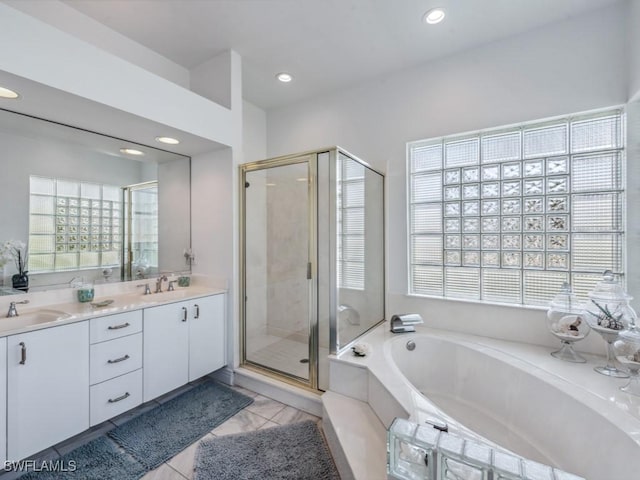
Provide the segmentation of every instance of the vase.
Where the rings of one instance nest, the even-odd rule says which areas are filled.
[[[26,293],[29,289],[29,278],[27,274],[23,274],[17,273],[12,276],[12,285],[14,289],[23,291]]]

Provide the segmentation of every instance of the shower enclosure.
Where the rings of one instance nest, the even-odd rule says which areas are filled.
[[[150,181],[142,183],[123,187],[124,223],[124,241],[122,245],[122,270],[123,279],[132,279],[145,278],[149,275],[157,273],[158,269],[158,254],[159,250],[158,227],[158,181]]]
[[[241,192],[241,269],[242,273],[241,312],[241,359],[244,366],[315,390],[328,388],[328,355],[347,347],[358,337],[384,319],[384,176],[362,161],[338,147],[251,163],[240,166]]]

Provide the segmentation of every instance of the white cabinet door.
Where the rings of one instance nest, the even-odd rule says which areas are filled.
[[[221,294],[208,297],[199,298],[190,302],[191,314],[189,318],[189,382],[223,367],[226,363],[226,357],[225,346],[226,342],[225,333],[225,301],[226,295]]]
[[[143,354],[143,393],[145,403],[186,383],[188,378],[188,347],[189,309],[191,302],[180,302],[144,309],[143,333],[144,337]]]
[[[89,324],[85,321],[8,337],[7,352],[8,426],[7,433],[8,459],[14,461],[22,459],[83,431],[89,427]]]
[[[7,419],[5,414],[6,410],[7,394],[7,390],[6,377],[7,373],[6,366],[6,358],[7,338],[1,338],[0,341],[0,432],[3,434],[0,434],[0,460],[7,460],[6,437],[3,432],[6,432],[6,423]]]

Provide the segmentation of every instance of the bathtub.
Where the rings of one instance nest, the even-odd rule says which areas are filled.
[[[604,362],[602,357],[589,358],[588,364],[571,364],[551,357],[547,348],[418,327],[417,333],[392,335],[384,324],[359,340],[370,348],[367,357],[355,358],[347,351],[335,359],[366,370],[368,375],[366,400],[387,427],[393,416],[403,416],[417,423],[446,423],[451,432],[485,442],[493,446],[580,475],[589,480],[640,480],[640,399],[621,392],[618,388],[627,381],[605,377],[593,371],[593,366]]]

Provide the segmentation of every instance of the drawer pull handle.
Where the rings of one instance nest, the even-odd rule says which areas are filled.
[[[126,392],[125,394],[121,396],[114,399],[108,399],[108,402],[111,403],[115,403],[123,400],[129,397],[130,396],[129,392]]]
[[[21,365],[25,365],[26,364],[27,352],[26,346],[24,342],[20,342],[19,344],[21,348],[21,361],[19,362]]]
[[[130,357],[128,354],[124,355],[124,356],[113,360],[109,359],[108,362],[109,364],[113,364],[121,362],[130,358]]]
[[[111,330],[115,330],[125,328],[131,325],[128,322],[123,324],[112,326],[108,326],[108,329]]]
[[[183,315],[182,321],[185,322],[187,321],[187,309],[186,307],[182,307]]]
[[[199,319],[200,313],[200,308],[198,304],[195,304],[195,319]]]

